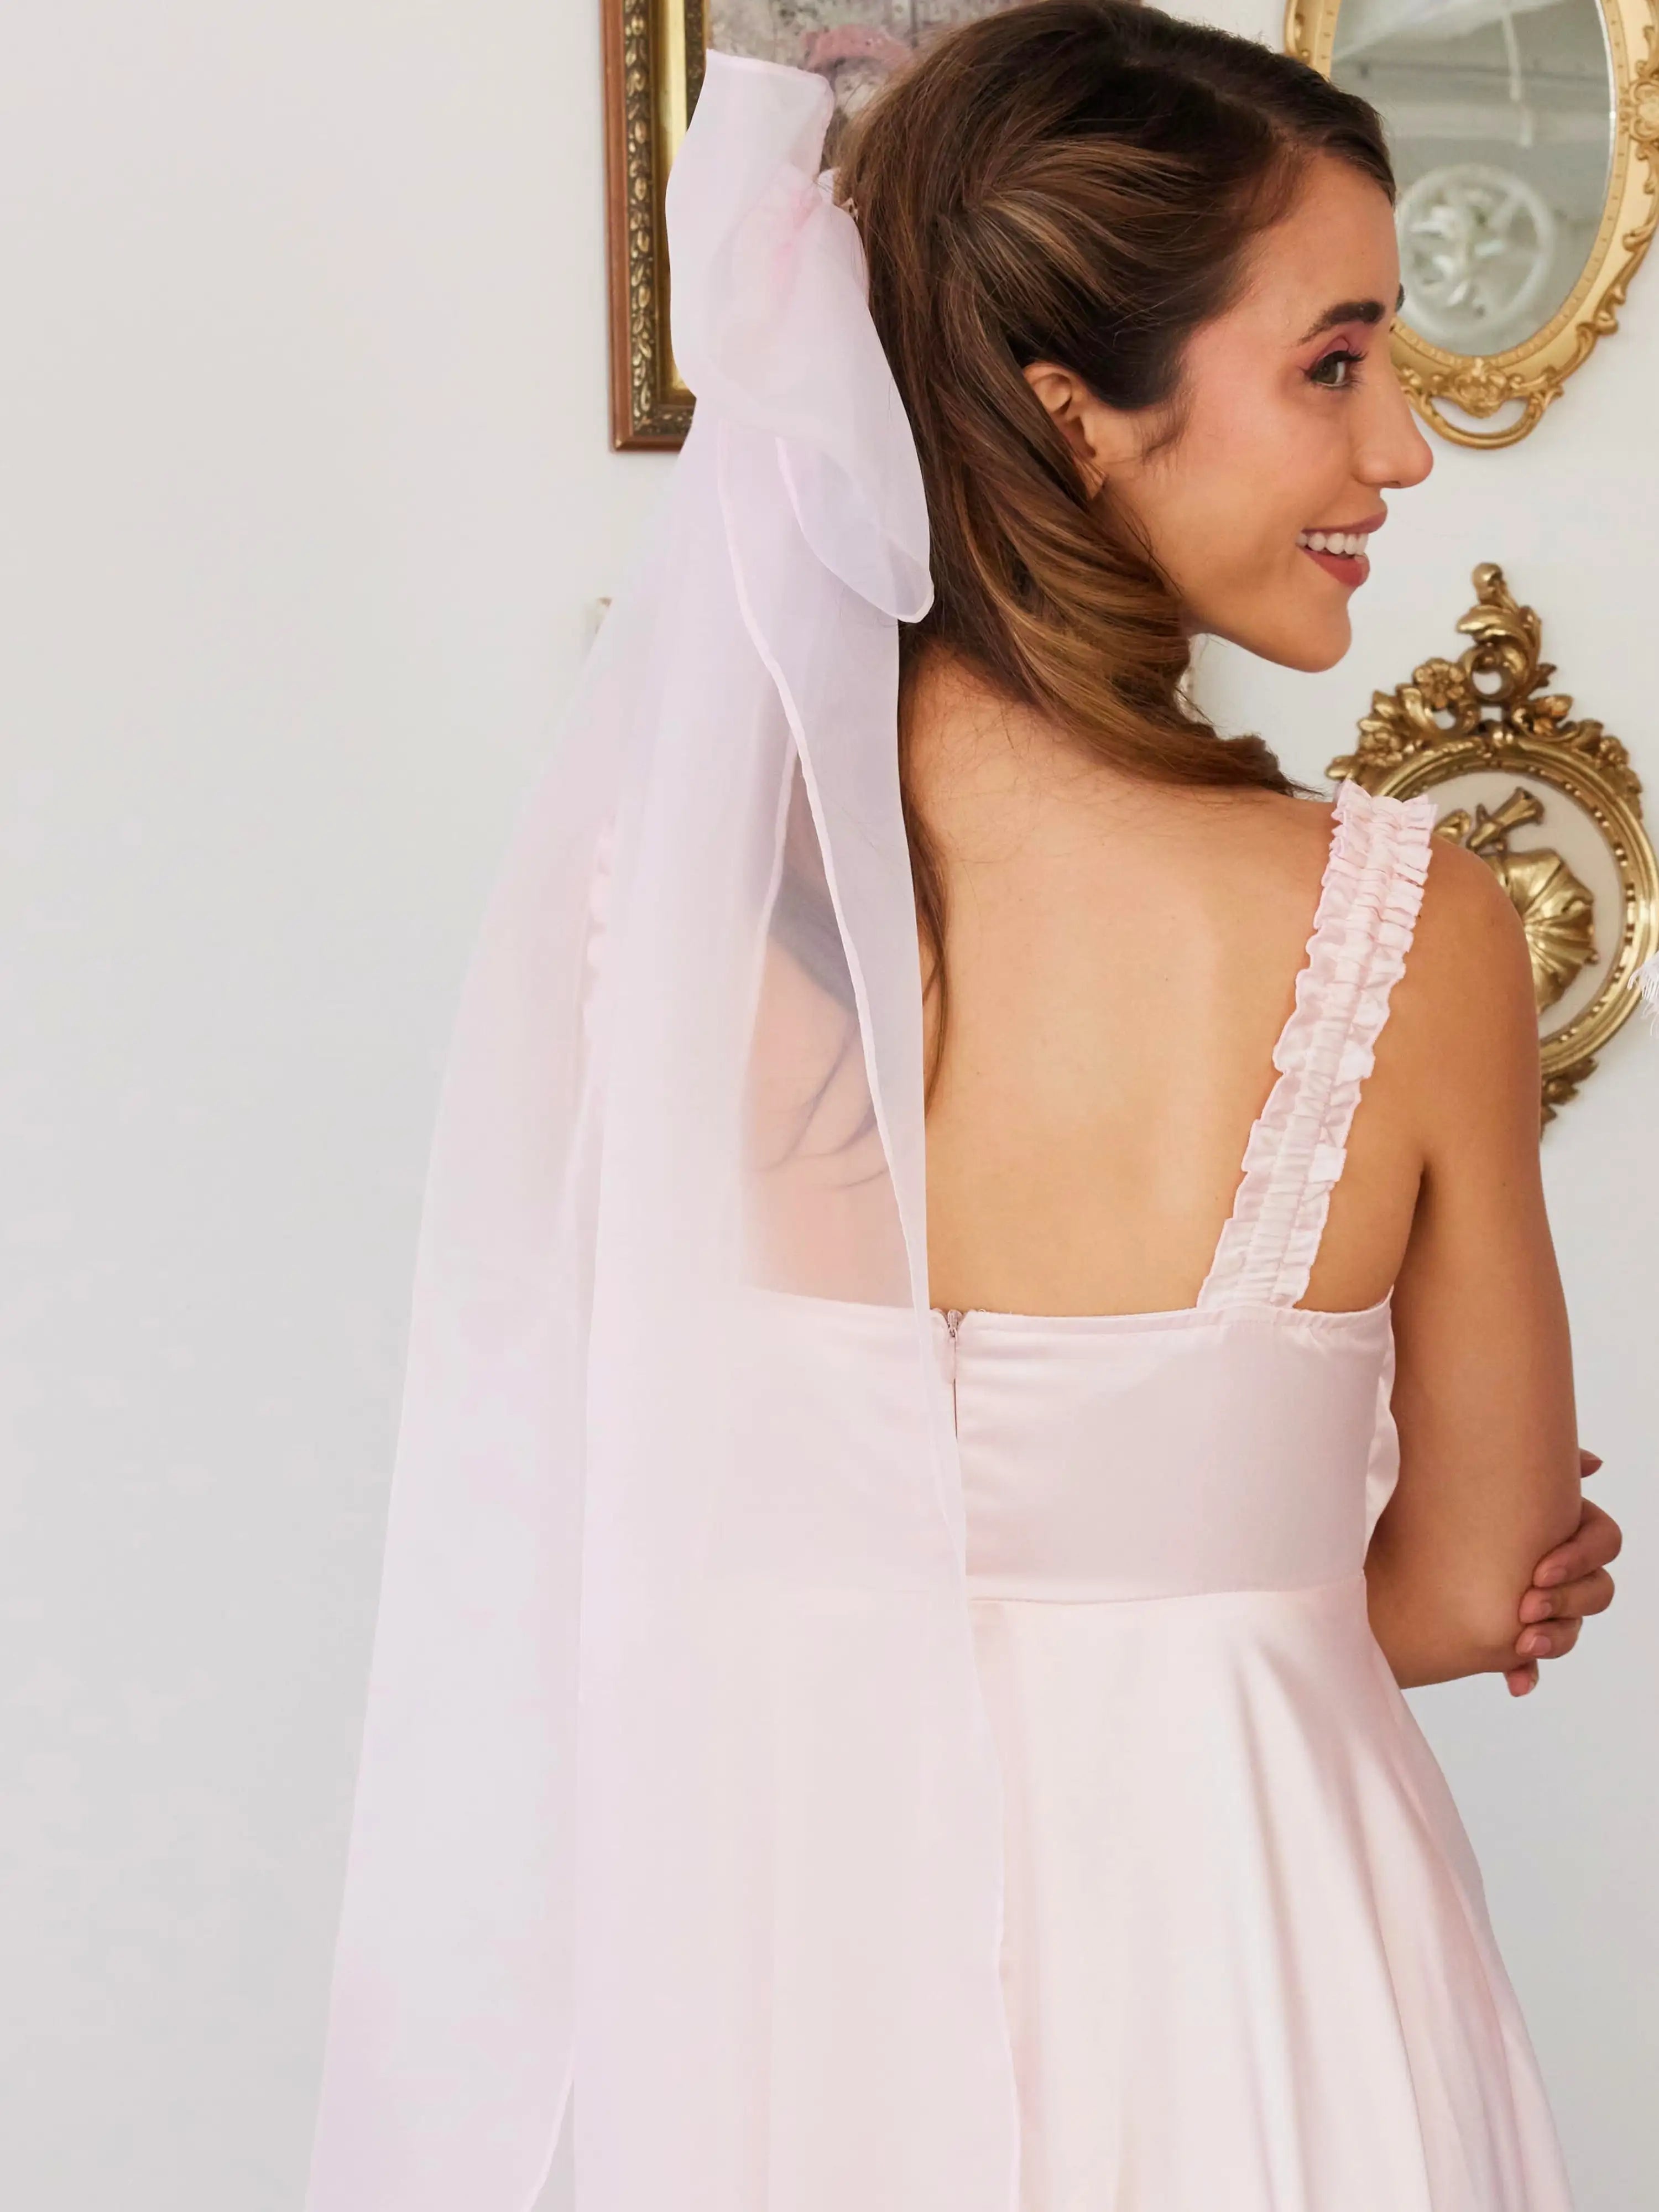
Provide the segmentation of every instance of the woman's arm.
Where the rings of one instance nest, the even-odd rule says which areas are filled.
[[[1532,975],[1521,921],[1500,884],[1480,860],[1444,844],[1437,845],[1406,977],[1399,988],[1401,1052],[1421,1130],[1422,1176],[1411,1236],[1393,1296],[1397,1366],[1393,1406],[1401,1440],[1400,1483],[1376,1526],[1366,1565],[1371,1625],[1397,1679],[1406,1686],[1516,1668],[1518,1608],[1540,1555],[1571,1536],[1580,1521],[1580,1481],[1567,1318],[1544,1206],[1539,1158],[1539,1053]]]

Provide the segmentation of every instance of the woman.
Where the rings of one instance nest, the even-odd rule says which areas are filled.
[[[1569,2198],[1547,2109],[1456,1813],[1398,1686],[1490,1670],[1520,1687],[1610,1595],[1611,1522],[1581,1517],[1565,1319],[1537,1185],[1535,1024],[1517,923],[1480,863],[1432,842],[1429,803],[1297,797],[1259,742],[1223,742],[1182,697],[1190,634],[1207,629],[1291,666],[1334,661],[1383,498],[1429,465],[1387,361],[1397,280],[1386,157],[1372,112],[1284,58],[1112,0],[1041,0],[945,39],[860,120],[832,194],[814,180],[830,100],[811,78],[715,58],[669,191],[677,354],[700,404],[659,529],[605,626],[566,744],[525,818],[470,978],[435,1144],[312,2200],[313,2212],[525,2212],[540,2187],[574,2084],[578,2212],[1560,2212]]]

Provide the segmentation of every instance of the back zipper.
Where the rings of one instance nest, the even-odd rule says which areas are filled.
[[[958,1337],[964,1314],[963,1310],[945,1310],[944,1316],[949,1337],[951,1348],[949,1379],[951,1391],[953,1428],[959,1433],[957,1399]]]

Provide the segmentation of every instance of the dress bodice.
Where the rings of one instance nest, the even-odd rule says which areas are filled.
[[[977,1595],[1067,1600],[1154,1598],[1230,1589],[1291,1589],[1360,1572],[1370,1531],[1397,1472],[1397,1448],[1388,1401],[1392,1335],[1387,1302],[1358,1312],[1328,1314],[1265,1307],[1073,1321],[980,1313],[936,1319],[941,1365],[952,1392],[965,1508],[969,1584]]]
[[[1234,1205],[1194,1309],[1100,1317],[934,1313],[940,1365],[951,1390],[966,1512],[968,1577],[978,1594],[1072,1599],[1154,1597],[1230,1589],[1297,1588],[1360,1572],[1371,1529],[1397,1475],[1398,1453],[1389,1401],[1393,1374],[1389,1301],[1353,1312],[1302,1309],[1360,1091],[1409,945],[1426,869],[1432,802],[1381,799],[1350,781],[1340,786],[1331,847],[1292,1012],[1274,1048],[1276,1080],[1249,1136]]]

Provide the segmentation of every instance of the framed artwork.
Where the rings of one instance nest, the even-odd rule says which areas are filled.
[[[832,83],[840,115],[850,115],[927,38],[957,23],[998,12],[1014,0],[603,0],[610,287],[611,438],[617,449],[677,447],[689,426],[693,400],[676,371],[672,354],[664,195],[668,172],[696,104],[709,48],[818,71]]]
[[[1641,970],[1659,950],[1659,861],[1642,820],[1642,787],[1626,747],[1597,720],[1574,715],[1571,697],[1547,689],[1556,669],[1542,658],[1542,627],[1536,611],[1517,603],[1497,563],[1481,563],[1473,573],[1477,600],[1455,626],[1474,641],[1456,661],[1431,658],[1391,692],[1375,694],[1354,750],[1330,762],[1328,775],[1356,779],[1371,791],[1404,798],[1432,792],[1440,810],[1436,833],[1479,855],[1496,874],[1521,916],[1528,947],[1540,1033],[1543,1121],[1548,1121],[1596,1066],[1597,1056],[1640,1004]]]

